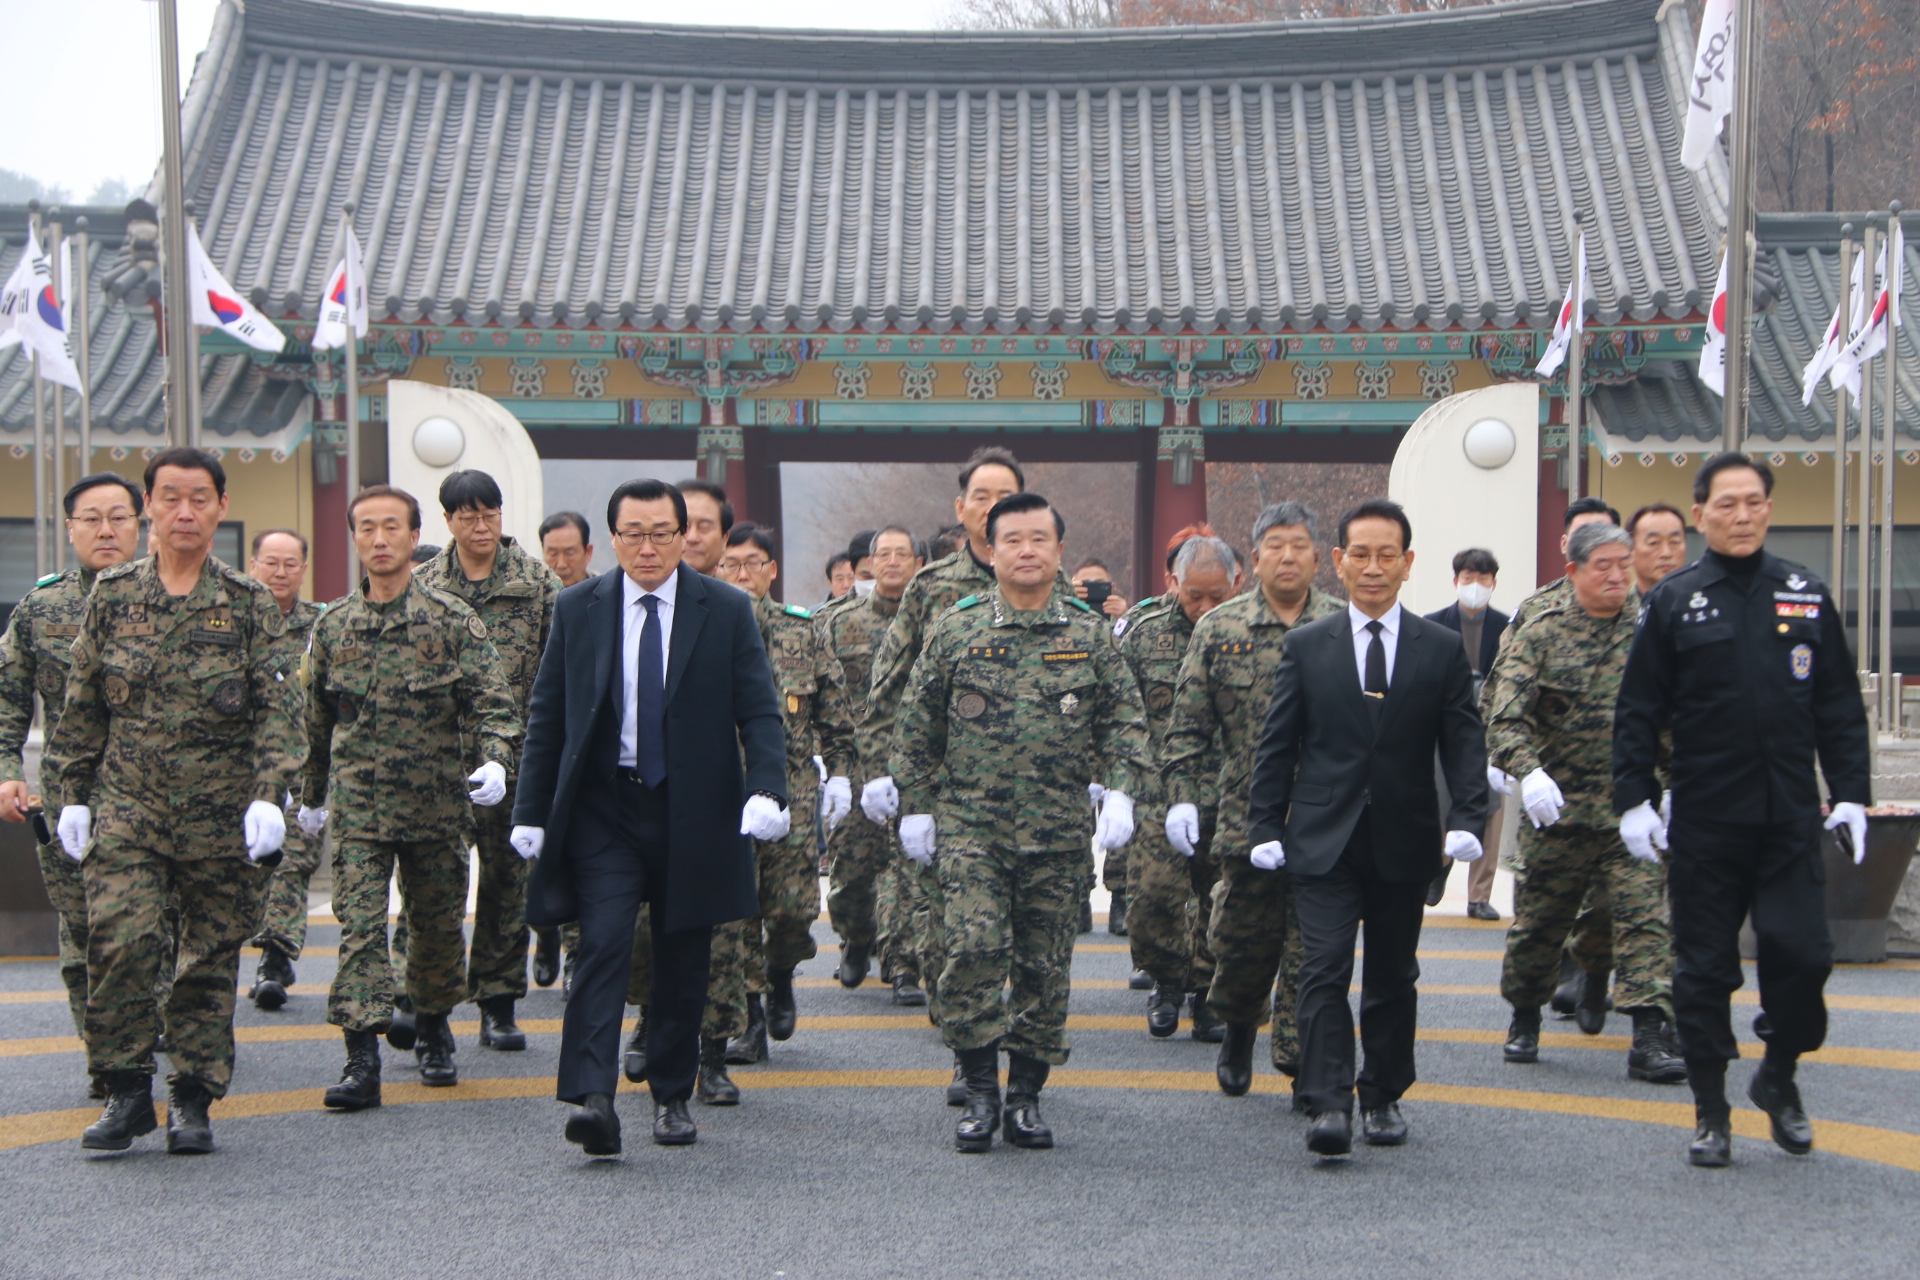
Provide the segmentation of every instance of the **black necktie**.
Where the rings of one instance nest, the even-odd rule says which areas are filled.
[[[1364,687],[1370,714],[1376,723],[1382,710],[1388,685],[1385,648],[1382,638],[1383,625],[1378,619],[1367,623],[1365,628],[1371,635],[1367,651],[1364,676]]]
[[[658,597],[648,593],[639,599],[646,611],[646,619],[640,634],[635,698],[636,750],[636,770],[649,789],[657,787],[666,779],[667,767],[664,734],[664,675],[661,650],[662,631],[657,611]]]

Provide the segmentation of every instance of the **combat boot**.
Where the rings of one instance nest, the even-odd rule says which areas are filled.
[[[1191,994],[1191,1037],[1194,1041],[1204,1043],[1222,1043],[1225,1032],[1225,1023],[1212,1012],[1206,991],[1196,991]]]
[[[1130,974],[1128,982],[1128,989],[1138,991],[1146,991],[1151,989],[1154,985],[1153,979],[1143,970],[1135,968]]]
[[[1183,992],[1175,985],[1155,984],[1147,1003],[1147,1024],[1150,1035],[1157,1039],[1171,1037],[1177,1029]]]
[[[379,1107],[381,1103],[381,1064],[378,1032],[347,1030],[345,1034],[347,1060],[339,1082],[326,1091],[322,1104],[327,1108],[350,1111]]]
[[[843,947],[842,958],[836,973],[837,979],[844,988],[857,988],[864,982],[870,971],[870,944],[852,943]]]
[[[504,1051],[517,1051],[526,1049],[526,1038],[514,1019],[515,998],[511,996],[494,996],[477,1002],[481,1013],[479,1043],[481,1047]]]
[[[1091,933],[1093,929],[1093,915],[1091,902],[1090,898],[1082,900],[1078,933],[1083,934]]]
[[[204,1082],[192,1076],[183,1076],[176,1079],[171,1086],[167,1124],[167,1149],[170,1154],[207,1154],[215,1149],[208,1111],[214,1096]]]
[[[953,1077],[945,1089],[945,1102],[948,1107],[963,1107],[967,1102],[967,1086],[964,1066],[960,1054],[956,1051]]]
[[[748,994],[747,998],[748,1027],[740,1036],[728,1042],[725,1053],[725,1061],[731,1065],[753,1065],[766,1061],[768,1054],[768,1040],[766,1020],[761,997],[757,994]]]
[[[1038,1095],[1050,1073],[1049,1063],[1020,1054],[1009,1053],[1007,1088],[1003,1116],[1005,1140],[1019,1147],[1034,1149],[1050,1148],[1054,1145],[1052,1129],[1041,1118],[1037,1104]]]
[[[1231,1097],[1243,1096],[1250,1090],[1252,1075],[1252,1059],[1259,1026],[1253,1022],[1229,1022],[1224,1023],[1224,1032],[1216,1066],[1216,1078],[1222,1092]]]
[[[1678,1084],[1686,1082],[1688,1075],[1686,1067],[1678,1052],[1673,1027],[1659,1008],[1646,1007],[1632,1009],[1633,1037],[1628,1059],[1629,1078],[1657,1084]]]
[[[1563,950],[1560,956],[1559,982],[1548,1004],[1555,1016],[1565,1019],[1573,1016],[1581,998],[1585,984],[1585,972],[1573,958]]]
[[[1795,1155],[1808,1155],[1814,1147],[1813,1130],[1804,1109],[1794,1076],[1795,1064],[1790,1061],[1782,1063],[1766,1057],[1751,1080],[1748,1093],[1750,1101],[1770,1117],[1772,1139],[1783,1150]]]
[[[261,958],[257,967],[255,981],[248,992],[257,1009],[268,1012],[277,1011],[285,1005],[288,997],[288,989],[296,980],[289,956],[270,940],[262,943]]]
[[[771,970],[766,974],[769,987],[765,1001],[765,1035],[776,1041],[785,1041],[794,1034],[797,1018],[793,988],[793,971],[789,969],[783,971]]]
[[[536,986],[543,989],[552,986],[558,977],[560,962],[560,935],[557,927],[540,926],[533,929],[536,939],[533,960],[533,980]]]
[[[644,1082],[647,1074],[647,1039],[646,1010],[642,1009],[625,1051],[623,1069],[627,1079],[636,1084]]]
[[[725,1058],[726,1041],[724,1037],[701,1037],[695,1092],[699,1101],[708,1106],[735,1106],[741,1101],[739,1089],[728,1076]]]
[[[1541,1023],[1540,1010],[1536,1008],[1514,1008],[1503,1051],[1504,1061],[1513,1064],[1533,1064],[1539,1062],[1539,1042]]]
[[[1129,937],[1127,921],[1128,909],[1128,898],[1124,889],[1111,892],[1107,931],[1111,937]]]
[[[964,1153],[980,1153],[990,1149],[1001,1115],[998,1073],[998,1049],[992,1045],[981,1048],[960,1050],[956,1053],[966,1090],[963,1113],[955,1128],[955,1150]]]
[[[1575,1010],[1576,1025],[1582,1033],[1591,1036],[1600,1034],[1604,1030],[1607,1014],[1611,1007],[1608,976],[1587,974],[1584,979],[1584,986]]]
[[[413,1002],[410,996],[396,995],[393,1000],[393,1010],[390,1024],[386,1037],[389,1045],[397,1051],[406,1051],[415,1048],[417,1040],[417,1022]]]
[[[456,1047],[445,1013],[431,1014],[423,1012],[417,1015],[418,1039],[415,1052],[422,1084],[432,1087],[448,1087],[458,1083],[457,1069],[453,1060]]]
[[[1696,1133],[1688,1149],[1689,1163],[1695,1167],[1718,1168],[1729,1166],[1731,1159],[1731,1132],[1730,1111],[1723,1102],[1716,1108],[1709,1104],[1696,1104]]]
[[[155,1131],[158,1123],[151,1097],[151,1076],[144,1072],[131,1071],[110,1074],[103,1078],[107,1091],[107,1103],[99,1119],[84,1131],[82,1145],[87,1150],[119,1151],[128,1149],[136,1138]]]
[[[926,1007],[927,997],[916,975],[903,973],[894,975],[892,982],[892,1000],[895,1005],[906,1007]]]
[[[569,1000],[573,989],[576,964],[576,955],[572,952],[567,952],[564,957],[562,965],[562,995],[563,1001]]]

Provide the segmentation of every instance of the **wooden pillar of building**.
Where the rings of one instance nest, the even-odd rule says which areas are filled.
[[[1565,468],[1562,456],[1547,455],[1543,450],[1539,465],[1536,559],[1536,585],[1544,585],[1562,576],[1565,564],[1559,544],[1563,531],[1565,510],[1572,500],[1565,487]],[[1565,398],[1554,398],[1549,403],[1549,423],[1565,426]]]
[[[743,460],[739,468],[742,497],[733,500],[741,518],[774,530],[777,545],[781,550],[783,574],[773,584],[770,593],[775,600],[784,602],[784,584],[787,577],[798,570],[799,566],[787,563],[784,550],[782,501],[779,460],[773,455],[768,427],[747,427],[742,429]],[[730,499],[735,489],[731,474],[728,483]]]
[[[336,600],[348,594],[351,588],[346,547],[342,534],[347,527],[347,504],[349,497],[344,456],[335,455],[334,482],[327,484],[320,483],[317,476],[312,488],[313,531],[312,550],[312,599],[322,602]],[[329,446],[314,444],[309,449],[325,448]]]
[[[1208,520],[1203,436],[1199,428],[1175,427],[1144,435],[1154,443],[1149,463],[1152,490],[1140,525],[1146,532],[1146,546],[1136,548],[1136,599],[1165,590],[1165,557],[1168,544],[1179,529]]]

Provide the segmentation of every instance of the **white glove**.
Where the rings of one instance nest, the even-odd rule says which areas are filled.
[[[1867,846],[1868,819],[1864,807],[1854,802],[1842,802],[1833,804],[1831,814],[1824,825],[1827,830],[1833,830],[1843,825],[1847,827],[1851,835],[1853,845],[1852,856],[1856,865],[1863,862]]]
[[[1663,826],[1670,826],[1672,813],[1672,793],[1670,789],[1663,792],[1659,813]]]
[[[1497,767],[1490,764],[1487,770],[1487,778],[1489,787],[1496,793],[1503,796],[1511,794],[1514,783],[1513,777]]]
[[[1168,841],[1176,850],[1189,857],[1195,856],[1200,830],[1197,807],[1189,802],[1172,805],[1168,811],[1165,823],[1165,830]]]
[[[761,841],[777,841],[785,838],[790,830],[790,811],[770,797],[756,794],[749,797],[743,807],[740,832]]]
[[[1134,831],[1134,804],[1130,797],[1116,790],[1103,789],[1104,797],[1097,820],[1095,838],[1101,849],[1111,851],[1124,847],[1132,838]]]
[[[1464,862],[1475,862],[1483,856],[1484,850],[1480,839],[1467,831],[1447,831],[1444,840],[1444,852],[1447,857],[1455,861]]]
[[[1555,782],[1542,768],[1536,768],[1525,777],[1521,784],[1521,794],[1523,806],[1536,829],[1551,826],[1559,820],[1564,801],[1563,795]]]
[[[57,824],[58,839],[67,855],[77,862],[83,858],[90,840],[91,818],[90,807],[83,805],[67,805],[62,808]]]
[[[899,824],[899,837],[903,848],[909,858],[923,866],[930,866],[935,852],[935,820],[932,814],[915,814],[902,817]]]
[[[884,825],[898,812],[899,792],[890,775],[873,779],[865,784],[861,794],[860,803],[863,813],[875,824]]]
[[[824,785],[828,781],[829,777],[828,771],[822,756],[816,755],[811,758],[816,766],[818,773],[820,783]]]
[[[279,806],[268,801],[256,800],[250,803],[243,820],[243,832],[249,860],[256,862],[280,850],[285,838],[284,814]]]
[[[320,835],[326,824],[328,812],[325,808],[316,809],[301,805],[298,810],[296,820],[302,831],[310,837],[316,837]]]
[[[1250,861],[1257,870],[1272,871],[1285,867],[1285,859],[1282,844],[1278,841],[1269,841],[1254,847],[1250,853]]]
[[[1620,817],[1619,827],[1621,838],[1631,855],[1640,861],[1655,862],[1661,861],[1654,849],[1668,849],[1665,826],[1649,802],[1643,802]]]
[[[544,844],[544,828],[531,826],[514,826],[510,832],[509,843],[520,855],[526,861],[537,859],[541,854]]]
[[[836,775],[825,780],[823,789],[825,826],[829,832],[833,831],[840,821],[849,814],[852,804],[850,778]]]
[[[499,803],[506,795],[506,773],[504,767],[496,761],[487,761],[466,779],[477,788],[468,793],[471,802],[481,807],[490,807]]]
[[[1096,809],[1100,807],[1107,792],[1107,788],[1096,782],[1088,784],[1087,790],[1090,802]]]

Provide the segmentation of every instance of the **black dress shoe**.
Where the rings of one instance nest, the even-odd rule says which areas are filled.
[[[1684,1084],[1688,1078],[1687,1068],[1678,1051],[1673,1027],[1661,1010],[1636,1008],[1632,1011],[1634,1032],[1628,1060],[1629,1078],[1657,1084]]]
[[[1753,1104],[1769,1116],[1771,1123],[1771,1135],[1777,1146],[1791,1154],[1804,1155],[1812,1151],[1814,1144],[1813,1130],[1803,1108],[1797,1085],[1792,1078],[1771,1069],[1764,1063],[1750,1081],[1748,1095]]]
[[[702,1037],[695,1088],[695,1095],[702,1104],[712,1106],[736,1106],[740,1100],[740,1091],[727,1074],[725,1059],[725,1037]]]
[[[1183,992],[1177,987],[1156,984],[1148,998],[1147,1007],[1147,1025],[1150,1035],[1156,1038],[1166,1038],[1172,1036],[1177,1029]]]
[[[386,1037],[389,1045],[397,1051],[413,1050],[417,1040],[417,1023],[413,1002],[408,995],[396,995],[393,1000],[393,1010],[390,1024]]]
[[[1379,1107],[1364,1109],[1362,1115],[1362,1129],[1364,1141],[1371,1146],[1400,1146],[1407,1141],[1408,1127],[1396,1103],[1389,1103]]]
[[[1469,918],[1485,921],[1499,921],[1504,917],[1487,902],[1469,902],[1467,909],[1467,914]]]
[[[421,1084],[431,1087],[448,1087],[457,1083],[458,1075],[454,1061],[455,1043],[445,1014],[430,1014],[422,1013],[417,1015],[418,1040],[415,1049]]]
[[[1323,1158],[1345,1156],[1351,1153],[1352,1135],[1351,1117],[1344,1111],[1329,1111],[1314,1117],[1307,1136],[1307,1146],[1310,1151]]]
[[[1608,989],[1609,985],[1607,977],[1588,974],[1586,978],[1581,996],[1575,1008],[1576,1025],[1582,1033],[1590,1036],[1600,1034],[1604,1029],[1611,1002]]]
[[[176,1080],[170,1091],[167,1125],[167,1149],[170,1154],[205,1154],[213,1151],[214,1143],[208,1112],[214,1096],[202,1080],[184,1075]]]
[[[119,1151],[128,1149],[136,1138],[152,1132],[159,1126],[151,1097],[151,1077],[143,1072],[125,1072],[104,1077],[108,1100],[99,1119],[84,1131],[82,1145],[87,1150]]]
[[[622,1148],[619,1122],[610,1094],[594,1093],[586,1096],[583,1103],[570,1114],[563,1131],[566,1140],[582,1147],[585,1154],[596,1157],[620,1155]]]
[[[1718,1168],[1729,1166],[1731,1160],[1730,1115],[1724,1111],[1714,1115],[1697,1113],[1697,1126],[1695,1135],[1688,1149],[1688,1162],[1695,1167]]]
[[[857,988],[864,982],[870,971],[870,945],[863,944],[847,944],[843,948],[841,961],[835,975],[843,987],[850,989]]]
[[[1559,981],[1548,1005],[1552,1012],[1563,1019],[1572,1017],[1580,1000],[1585,984],[1585,973],[1578,963],[1563,950],[1560,957]]]
[[[687,1099],[680,1099],[664,1103],[656,1102],[654,1110],[653,1141],[659,1146],[692,1145],[697,1139],[697,1127],[689,1115]]]
[[[537,925],[534,929],[535,945],[532,970],[535,986],[545,989],[552,986],[558,977],[560,961],[560,935],[558,927]]]
[[[1111,892],[1107,928],[1110,937],[1129,937],[1127,919],[1129,906],[1127,894],[1124,890]]]
[[[726,1049],[726,1062],[731,1065],[752,1065],[766,1061],[768,1054],[767,1025],[761,996],[749,993],[747,1000],[748,1026],[742,1034],[729,1042]]]
[[[1430,907],[1436,906],[1443,900],[1446,890],[1448,878],[1453,864],[1450,860],[1443,863],[1442,868],[1435,878],[1430,882],[1425,899],[1425,904]]]
[[[1521,1009],[1515,1008],[1503,1049],[1503,1057],[1506,1062],[1514,1064],[1536,1064],[1539,1059],[1540,1014],[1538,1009]]]
[[[892,1001],[895,1005],[905,1007],[925,1007],[928,1002],[926,993],[921,987],[917,975],[909,974],[896,974],[892,980]]]
[[[1252,1074],[1252,1057],[1258,1029],[1256,1024],[1227,1022],[1216,1063],[1216,1078],[1222,1092],[1231,1097],[1243,1096],[1250,1089]]]
[[[1130,974],[1128,984],[1129,990],[1142,991],[1150,990],[1154,984],[1153,980],[1144,970],[1134,969]]]
[[[1212,1012],[1206,992],[1192,992],[1190,1004],[1191,1038],[1196,1042],[1217,1044],[1222,1042],[1225,1034],[1225,1023]]]
[[[379,1052],[379,1036],[378,1032],[347,1030],[345,1034],[347,1061],[338,1083],[327,1089],[322,1104],[329,1109],[355,1111],[381,1106],[381,1064]]]
[[[646,1035],[646,1013],[643,1009],[624,1053],[623,1070],[628,1081],[636,1084],[644,1082],[647,1072]]]
[[[287,1003],[288,989],[295,980],[290,958],[272,942],[263,942],[261,959],[256,970],[256,979],[248,994],[257,1008],[267,1012],[277,1011]]]
[[[773,1041],[785,1041],[791,1037],[796,1027],[797,1019],[793,988],[793,971],[768,971],[767,978],[769,989],[765,998],[765,1032]]]
[[[514,1019],[515,998],[508,996],[496,996],[477,1002],[481,1013],[479,1041],[481,1047],[504,1051],[520,1051],[526,1048],[526,1038]]]

